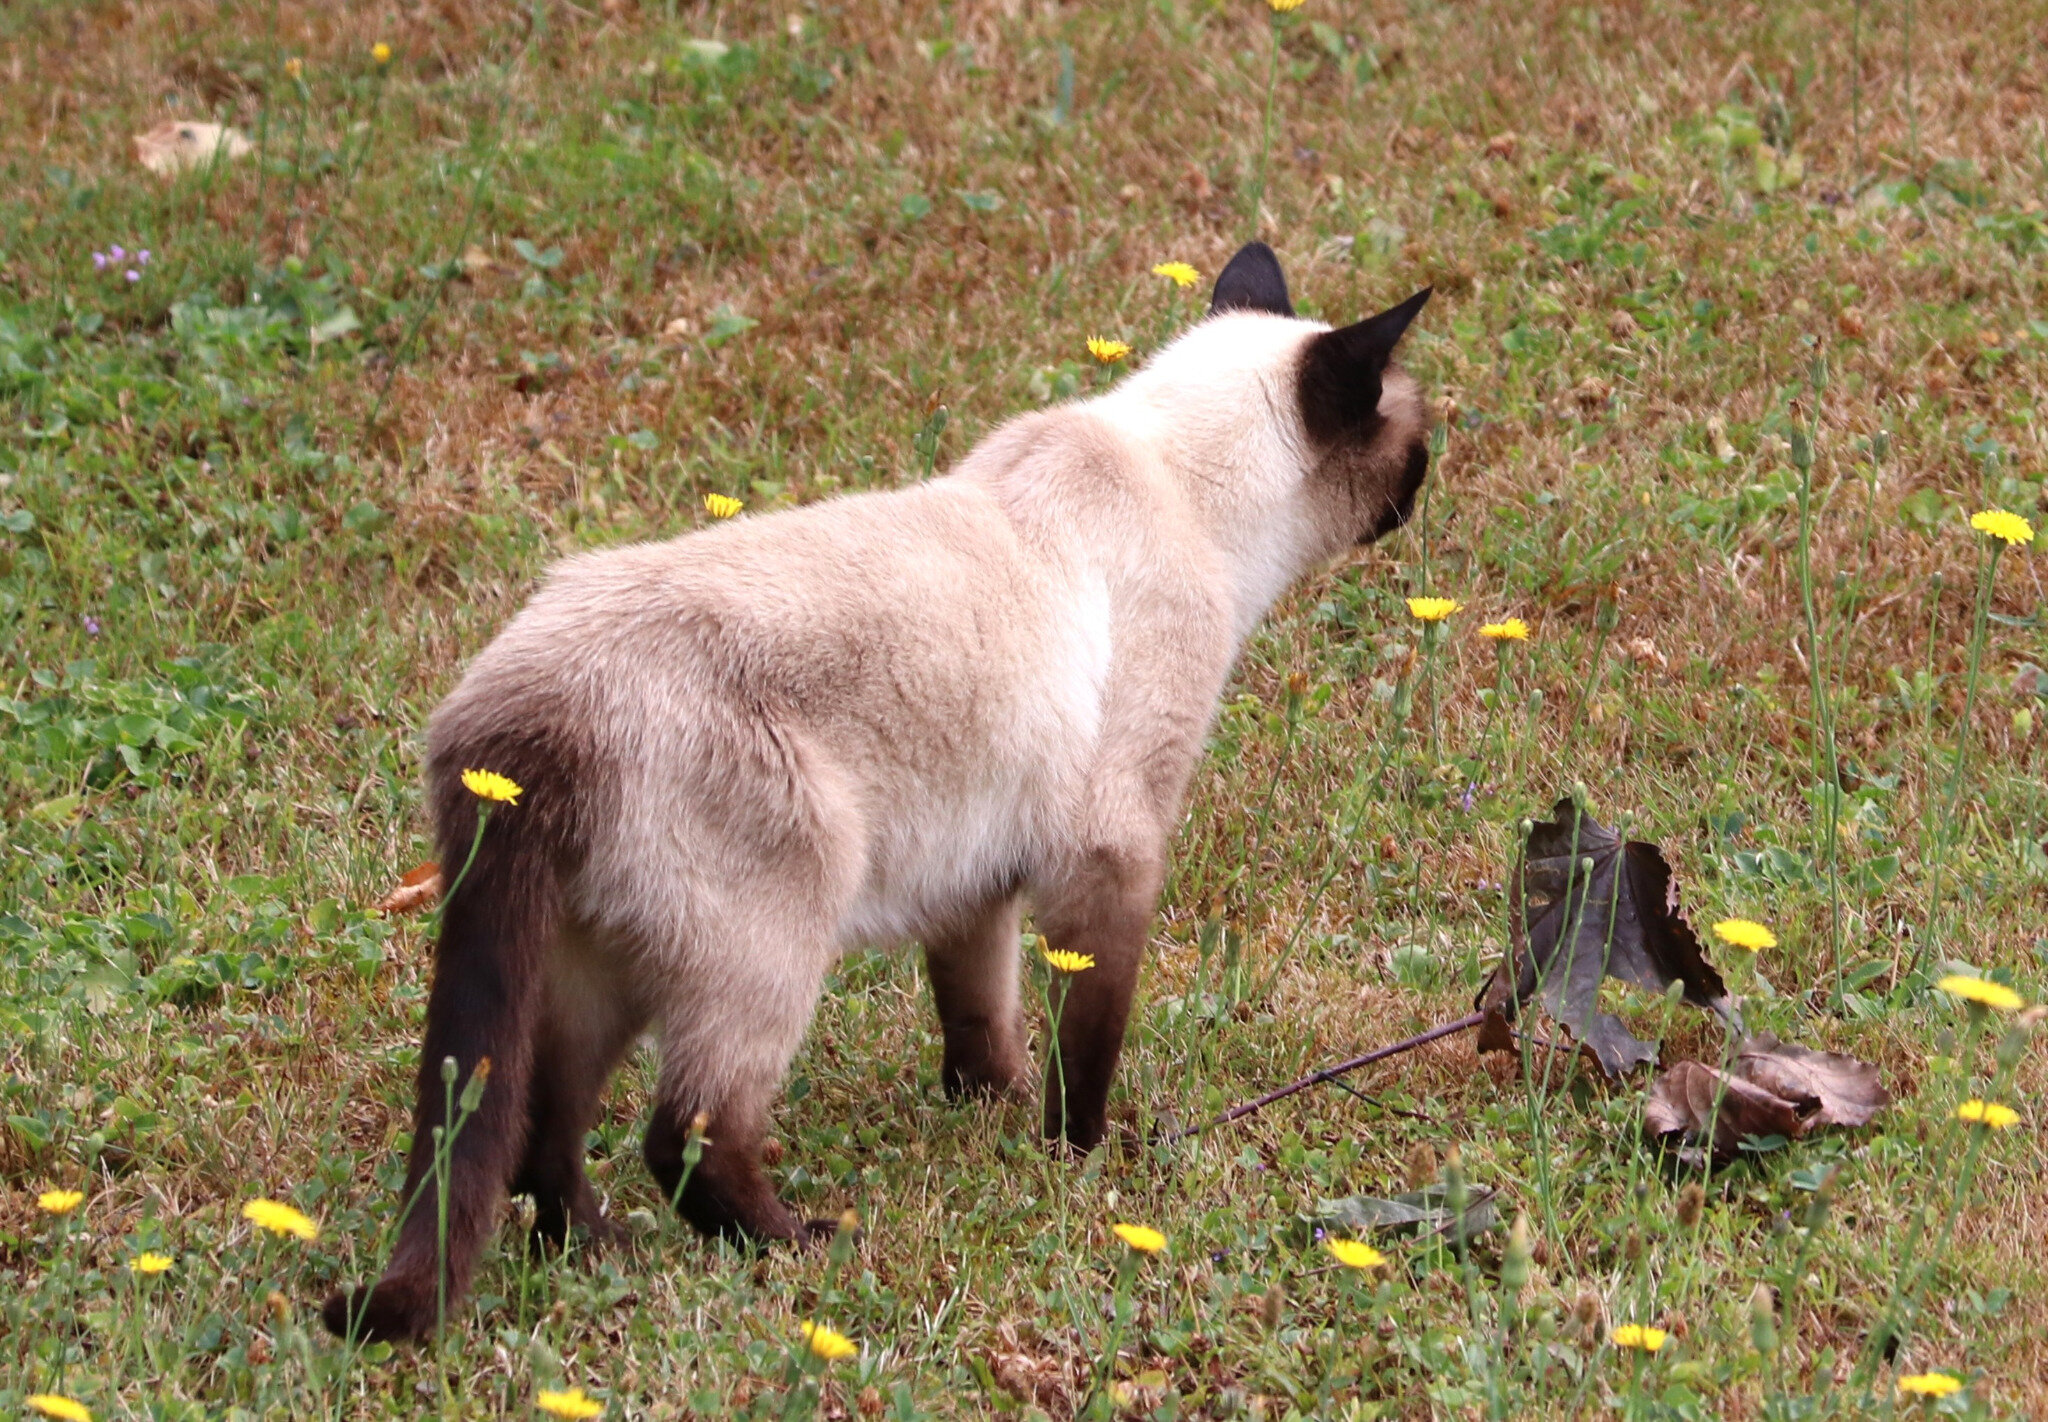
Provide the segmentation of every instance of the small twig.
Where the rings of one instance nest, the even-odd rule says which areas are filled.
[[[1434,1124],[1433,1118],[1422,1112],[1390,1105],[1379,1098],[1359,1090],[1340,1078],[1330,1082],[1360,1101],[1389,1113],[1430,1124]]]
[[[1347,1060],[1304,1077],[1250,1101],[1234,1106],[1209,1122],[1168,1134],[1161,1139],[1167,1143],[1184,1139],[1251,1114],[1266,1106],[1324,1082],[1330,1081],[1363,1067],[1409,1051],[1438,1039],[1475,1028],[1484,1020],[1485,1013],[1475,1011],[1453,1021],[1439,1025],[1390,1045]]]

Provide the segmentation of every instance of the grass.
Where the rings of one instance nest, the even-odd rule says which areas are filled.
[[[0,821],[1,1411],[56,1391],[106,1417],[523,1415],[539,1389],[583,1386],[615,1416],[981,1415],[1777,1417],[2036,1414],[2048,1406],[2041,1058],[1930,987],[1953,960],[2040,997],[2048,983],[2041,554],[1989,555],[1964,518],[1987,505],[2039,516],[2048,457],[2048,150],[2039,19],[2027,4],[1531,7],[1313,1],[1277,23],[1251,0],[1081,7],[847,3],[761,11],[663,3],[326,5],[17,4],[0,15],[0,403]],[[373,1272],[398,1183],[428,952],[418,924],[367,907],[425,854],[415,733],[459,669],[560,553],[691,528],[713,492],[758,511],[923,476],[1012,412],[1099,385],[1086,335],[1151,347],[1199,308],[1148,268],[1174,258],[1214,274],[1260,214],[1309,313],[1348,320],[1432,281],[1439,292],[1405,351],[1448,418],[1420,524],[1299,588],[1246,650],[1182,830],[1114,1106],[1125,1134],[1079,1166],[1041,1152],[1030,1107],[954,1108],[938,1093],[938,1040],[913,958],[844,962],[788,1087],[781,1181],[807,1214],[862,1213],[850,1256],[740,1255],[682,1232],[637,1160],[652,1063],[635,1059],[593,1137],[594,1177],[634,1242],[603,1260],[528,1261],[510,1229],[438,1349],[348,1354],[307,1328],[326,1288]],[[1576,783],[1602,818],[1666,846],[1694,921],[1764,919],[1782,942],[1743,977],[1751,1025],[1878,1062],[1898,1100],[1871,1128],[1755,1150],[1703,1184],[1640,1144],[1643,1083],[1479,1058],[1457,1037],[1178,1147],[1144,1142],[1315,1067],[1460,1014],[1501,946],[1517,825]],[[1318,1202],[1443,1178],[1498,1199],[1502,1223],[1459,1249],[1380,1235],[1391,1266],[1353,1278],[1317,1247]],[[170,116],[236,123],[259,153],[167,182],[137,167],[127,138]],[[1724,1050],[1713,1022],[1635,995],[1619,1008],[1675,1060]],[[318,1218],[316,1242],[257,1236],[238,1212],[264,1194]],[[1428,592],[1466,604],[1427,651],[1401,600]],[[1965,1130],[1953,1106],[1990,1093],[2020,1109],[2017,1129]],[[800,1351],[811,1317],[862,1345],[828,1371]],[[1938,1405],[1899,1397],[1896,1379],[1939,1369],[1966,1386]],[[1157,1225],[1166,1252],[1134,1260],[1108,1227]],[[1508,614],[1535,630],[1500,655],[1473,630]],[[1669,1331],[1655,1355],[1601,1341],[1626,1322]],[[134,282],[90,259],[113,244],[153,254]],[[87,1196],[61,1218],[35,1204],[57,1185]],[[143,1249],[175,1256],[161,1276],[126,1269]]]

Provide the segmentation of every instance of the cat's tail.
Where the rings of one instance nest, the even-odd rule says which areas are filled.
[[[397,1242],[382,1278],[372,1289],[338,1291],[324,1304],[323,1321],[336,1335],[361,1341],[417,1339],[431,1333],[465,1293],[525,1144],[533,1052],[543,995],[544,962],[561,927],[564,872],[582,853],[576,757],[532,730],[465,735],[436,724],[429,775],[442,873],[452,888],[444,899],[418,1077],[416,1110]]]

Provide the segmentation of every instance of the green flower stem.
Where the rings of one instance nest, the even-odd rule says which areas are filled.
[[[1941,894],[1952,823],[1963,781],[1982,659],[1987,636],[1989,606],[1996,569],[2004,544],[1992,538],[1979,581],[1966,678],[1965,701],[1948,782],[1935,828],[1925,935],[1914,951],[1913,969],[1932,959],[1941,937]]]
[[[1274,119],[1279,57],[1281,47],[1279,14],[1275,12],[1269,16],[1269,70],[1264,109],[1262,149],[1250,205],[1250,239],[1257,239],[1261,224],[1261,216],[1274,129]]]

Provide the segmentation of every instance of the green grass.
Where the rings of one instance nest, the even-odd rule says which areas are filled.
[[[524,1415],[538,1387],[584,1385],[617,1415],[1102,1416],[1881,1416],[1900,1374],[1939,1368],[1967,1381],[1946,1414],[2031,1416],[2048,1405],[2039,1052],[2020,1049],[2002,1087],[2021,1125],[1972,1141],[1950,1113],[1993,1080],[1995,1044],[1930,984],[1950,961],[2048,991],[2041,553],[1999,560],[1974,696],[1966,696],[1985,542],[1964,519],[1991,504],[2039,517],[2048,458],[2048,153],[2039,16],[2026,4],[1931,4],[1900,6],[1531,7],[1309,2],[1282,23],[1270,165],[1260,172],[1273,23],[1259,3],[842,6],[731,12],[678,4],[14,5],[0,24],[0,407],[0,1275],[0,1411],[57,1390],[106,1417]],[[529,1262],[509,1227],[440,1348],[349,1356],[317,1333],[311,1303],[375,1269],[398,1185],[429,951],[419,924],[368,907],[425,853],[416,734],[438,697],[560,553],[691,528],[714,491],[761,511],[922,476],[937,405],[942,467],[1006,415],[1101,383],[1081,343],[1099,332],[1148,350],[1199,307],[1148,270],[1171,257],[1213,273],[1252,229],[1253,192],[1307,312],[1344,320],[1436,283],[1405,356],[1450,416],[1422,520],[1297,590],[1248,648],[1196,781],[1114,1103],[1119,1140],[1081,1165],[1043,1154],[1030,1108],[947,1105],[928,1000],[908,955],[843,963],[788,1088],[780,1180],[806,1213],[862,1212],[852,1257],[734,1254],[670,1220],[637,1156],[653,1063],[636,1058],[593,1136],[593,1177],[634,1242],[601,1261]],[[1666,846],[1694,921],[1765,919],[1783,942],[1741,978],[1750,1025],[1879,1063],[1898,1100],[1873,1126],[1746,1154],[1693,1204],[1638,1136],[1644,1080],[1609,1085],[1564,1062],[1539,1082],[1455,1039],[1314,1092],[1180,1147],[1154,1133],[1461,1012],[1501,948],[1517,825],[1576,783],[1602,818]],[[1431,1180],[1453,1153],[1471,1188],[1498,1190],[1503,1223],[1463,1252],[1384,1237],[1392,1267],[1352,1280],[1314,1244],[1318,1201]],[[260,153],[168,182],[136,165],[127,138],[170,116],[236,123]],[[1671,1058],[1719,1059],[1714,1022],[1634,995],[1620,1009]],[[792,1350],[811,1316],[862,1343],[815,1395]],[[264,1193],[320,1219],[316,1243],[252,1238],[239,1206]],[[1428,659],[1401,599],[1428,590],[1466,604]],[[1536,629],[1499,672],[1476,623],[1512,613]],[[1801,601],[1802,440],[1810,436],[1812,633]],[[1170,1245],[1132,1270],[1108,1228],[1156,1224]],[[1654,1359],[1601,1345],[1625,1321],[1672,1331]],[[133,284],[91,262],[112,243],[153,253]],[[53,1185],[88,1195],[62,1223],[35,1208]],[[177,1256],[153,1282],[124,1267],[145,1247]],[[1895,1360],[1873,1342],[1917,1298]],[[1506,1257],[1524,1211],[1532,1258]]]

